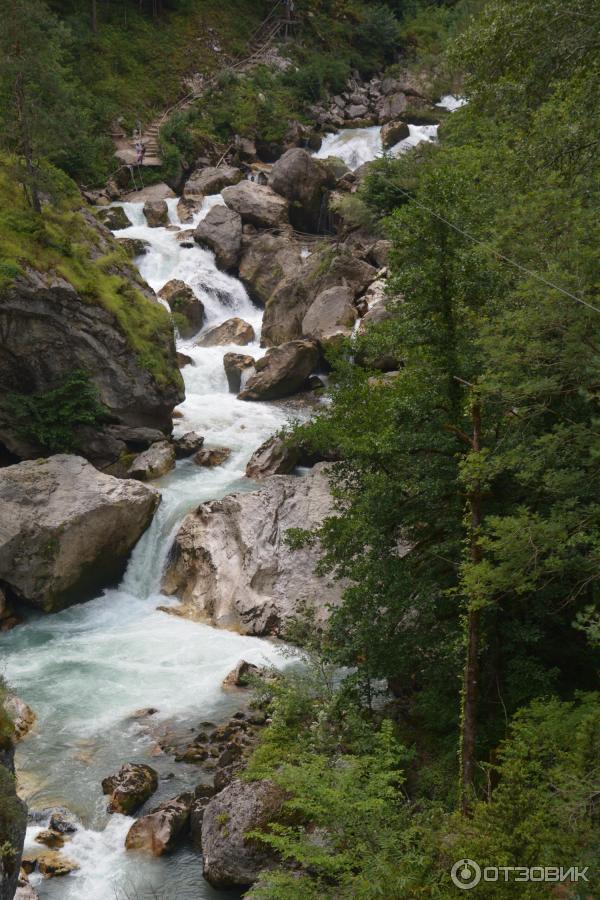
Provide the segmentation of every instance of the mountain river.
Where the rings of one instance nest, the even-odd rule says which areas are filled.
[[[247,461],[254,450],[287,420],[286,405],[238,401],[228,390],[222,361],[224,353],[239,347],[197,348],[193,340],[177,342],[180,350],[193,358],[194,365],[183,368],[186,396],[175,430],[177,434],[193,430],[205,436],[206,446],[225,445],[234,450],[224,465],[209,470],[185,459],[157,483],[163,499],[152,524],[134,550],[121,584],[92,600],[51,616],[32,615],[26,624],[0,636],[1,671],[14,690],[37,712],[37,724],[18,748],[17,765],[21,792],[32,811],[63,804],[80,818],[82,825],[63,852],[80,867],[68,876],[46,880],[30,876],[42,900],[125,900],[226,898],[240,895],[214,891],[202,878],[199,855],[185,847],[173,856],[156,859],[124,850],[124,840],[133,818],[107,814],[100,781],[128,761],[145,761],[158,770],[161,780],[149,807],[198,782],[198,769],[153,752],[156,742],[144,719],[132,718],[134,711],[150,706],[158,709],[151,726],[193,727],[204,720],[220,720],[239,707],[239,699],[221,690],[222,679],[241,658],[258,663],[285,664],[275,643],[194,623],[158,610],[157,605],[174,605],[177,601],[160,595],[161,572],[174,534],[184,515],[200,502],[256,487],[244,474]],[[149,252],[135,260],[142,275],[156,292],[173,277],[188,283],[205,306],[208,328],[236,314],[254,325],[258,341],[243,350],[258,357],[262,312],[253,305],[240,281],[217,270],[212,253],[197,246],[183,248],[176,232],[193,227],[222,197],[207,197],[193,224],[181,225],[177,216],[177,199],[169,200],[170,229],[146,226],[141,203],[121,203],[133,224],[117,235],[146,240]],[[353,169],[382,153],[379,127],[328,134],[317,156],[339,155]],[[411,126],[411,135],[391,152],[399,153],[422,140],[435,140],[437,126]],[[25,849],[41,848],[33,839],[44,823],[29,825]]]

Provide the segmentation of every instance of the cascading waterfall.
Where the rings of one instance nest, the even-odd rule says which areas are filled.
[[[84,826],[62,852],[81,867],[67,878],[40,882],[40,898],[58,897],[70,900],[112,900],[133,896],[141,898],[168,895],[183,899],[219,897],[202,878],[198,854],[184,849],[174,858],[155,860],[124,850],[124,838],[133,820],[123,815],[107,815],[99,781],[128,760],[150,763],[163,777],[153,803],[171,797],[199,781],[199,769],[164,756],[151,757],[155,741],[131,715],[137,709],[153,706],[160,711],[151,720],[194,723],[227,715],[240,702],[221,691],[220,682],[240,659],[282,664],[274,644],[197,624],[156,610],[157,605],[174,605],[174,601],[159,594],[163,566],[172,538],[183,516],[200,502],[254,487],[244,476],[246,462],[253,451],[285,422],[286,413],[279,405],[240,402],[229,392],[223,366],[223,353],[240,347],[196,348],[193,340],[177,342],[180,350],[193,358],[194,365],[183,368],[187,394],[175,432],[194,430],[205,436],[206,445],[226,445],[234,451],[224,465],[212,469],[200,468],[189,458],[158,482],[163,499],[152,525],[135,548],[120,586],[91,601],[49,617],[40,616],[1,638],[4,673],[13,687],[38,713],[37,726],[18,750],[19,777],[31,809],[63,804],[79,816]],[[182,247],[176,233],[193,227],[221,197],[207,197],[193,224],[181,225],[176,212],[177,199],[168,201],[171,228],[148,228],[141,203],[121,203],[133,225],[116,234],[148,242],[147,252],[136,261],[143,276],[156,291],[174,277],[189,284],[204,305],[208,328],[237,314],[253,324],[258,342],[243,349],[255,357],[263,355],[258,343],[262,314],[251,302],[241,282],[217,270],[212,253],[197,246]],[[41,848],[33,840],[41,826],[29,827],[26,847]]]
[[[175,897],[179,900],[238,896],[212,890],[202,877],[198,854],[184,848],[173,856],[156,859],[124,851],[124,839],[133,819],[107,813],[100,780],[129,760],[149,762],[162,776],[153,802],[158,803],[199,782],[199,770],[163,755],[152,755],[157,742],[131,713],[148,706],[159,708],[151,723],[195,723],[224,716],[240,702],[220,689],[222,679],[241,657],[258,663],[282,661],[273,643],[196,624],[156,609],[176,602],[159,594],[161,574],[172,537],[183,516],[202,501],[253,487],[243,474],[250,454],[286,421],[285,409],[276,404],[240,402],[229,392],[223,366],[223,353],[240,347],[197,348],[193,340],[177,342],[180,350],[192,358],[194,365],[182,369],[187,391],[175,432],[194,430],[205,436],[206,446],[225,445],[233,450],[225,465],[206,470],[185,459],[159,482],[163,500],[153,522],[133,552],[121,585],[90,601],[51,616],[33,615],[29,623],[0,636],[3,673],[13,688],[38,714],[37,726],[18,748],[17,760],[21,789],[33,811],[56,805],[68,806],[81,820],[83,826],[63,850],[80,868],[67,877],[43,882],[33,874],[42,900],[115,900]],[[263,354],[258,343],[262,313],[253,306],[241,282],[217,270],[212,253],[177,237],[178,233],[194,227],[213,205],[224,202],[220,196],[207,197],[192,223],[184,225],[177,218],[177,198],[168,201],[170,228],[148,228],[141,203],[121,203],[133,224],[117,235],[147,241],[147,253],[135,260],[143,277],[156,290],[175,277],[189,284],[204,305],[208,328],[237,314],[254,325],[258,341],[244,350],[256,357]],[[350,130],[326,137],[317,157],[338,155],[353,169],[381,154],[380,128]],[[436,126],[411,126],[411,136],[391,152],[435,137]],[[41,825],[29,827],[26,846],[40,848],[33,840]]]

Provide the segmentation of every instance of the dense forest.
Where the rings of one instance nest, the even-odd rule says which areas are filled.
[[[485,880],[472,893],[485,898],[593,897],[600,892],[600,607],[600,218],[600,108],[598,104],[600,9],[594,0],[395,0],[377,4],[348,0],[296,0],[295,13],[303,23],[285,70],[259,66],[242,79],[222,74],[197,104],[166,119],[160,134],[163,165],[145,179],[179,187],[209,145],[225,156],[236,134],[270,144],[283,141],[291,117],[310,127],[311,107],[342,91],[349,77],[395,76],[401,65],[430,81],[432,97],[455,92],[468,102],[441,120],[439,139],[372,162],[356,190],[336,197],[336,227],[347,235],[366,231],[391,244],[385,320],[327,346],[325,402],[281,431],[284,445],[307,461],[326,460],[335,510],[318,528],[289,528],[284,542],[292,554],[319,545],[318,573],[340,582],[342,598],[324,625],[307,607],[282,634],[303,662],[254,689],[269,720],[242,773],[246,781],[270,780],[286,792],[276,819],[257,827],[250,839],[278,854],[246,896],[264,900],[324,898],[449,898],[460,894],[449,874],[455,862],[572,870],[560,888],[546,881]],[[0,287],[11,282],[28,258],[55,253],[73,238],[80,191],[101,188],[116,170],[111,138],[117,119],[126,131],[147,123],[181,96],[181,81],[190,71],[217,72],[223,53],[235,61],[273,4],[246,0],[224,5],[208,0],[0,0],[8,19],[0,26],[0,193]],[[166,349],[146,363],[156,378],[170,381]],[[153,357],[152,335],[166,327],[159,312],[139,352]],[[144,311],[134,302],[127,328],[140,330]],[[83,279],[80,249],[64,269]],[[572,868],[586,873],[583,887]]]

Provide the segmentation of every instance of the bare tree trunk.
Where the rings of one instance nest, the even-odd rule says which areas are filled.
[[[36,171],[33,160],[33,150],[27,115],[24,79],[20,71],[15,78],[15,90],[17,117],[19,132],[20,153],[25,162],[28,183],[24,185],[26,195],[31,206],[36,213],[41,213],[41,203],[36,181]],[[17,47],[17,55],[21,51]]]
[[[476,746],[480,664],[479,657],[480,627],[481,612],[479,608],[470,608],[467,615],[466,654],[462,695],[461,750],[461,811],[465,814],[469,813],[474,792],[475,779]],[[482,494],[480,482],[476,481],[469,493],[468,501],[470,516],[470,560],[477,565],[482,559],[479,530],[482,522]],[[472,409],[472,453],[481,452],[481,407],[479,401],[475,399]]]
[[[93,34],[97,34],[98,29],[97,14],[97,0],[91,0],[91,26]]]

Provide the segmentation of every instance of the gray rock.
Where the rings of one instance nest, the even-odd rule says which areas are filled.
[[[309,308],[302,322],[302,330],[304,335],[315,339],[324,344],[328,344],[337,339],[350,335],[357,316],[356,310],[353,304],[353,292],[349,287],[338,286],[327,289],[319,294]]]
[[[123,425],[108,425],[105,430],[112,436],[118,440],[125,443],[128,449],[139,450],[146,449],[153,444],[164,439],[164,434],[157,429],[142,427],[134,427]]]
[[[121,206],[115,206],[101,209],[97,213],[99,220],[111,230],[114,231],[125,229],[133,224]]]
[[[196,346],[205,347],[221,346],[232,344],[244,346],[255,341],[255,333],[253,327],[248,323],[238,317],[234,317],[206,331],[196,342]]]
[[[214,888],[246,887],[255,883],[261,872],[277,863],[273,851],[245,837],[246,832],[263,828],[280,812],[285,797],[283,789],[268,781],[245,783],[234,781],[209,802],[204,812],[202,830],[203,875]]]
[[[323,199],[328,187],[333,187],[334,180],[327,168],[304,149],[294,148],[287,151],[274,165],[269,178],[269,187],[290,201],[289,217],[292,224],[301,231],[313,232],[318,230],[321,218]]]
[[[199,435],[195,432],[188,432],[174,439],[175,454],[177,459],[189,457],[201,449],[204,443],[204,437]]]
[[[132,825],[126,837],[125,846],[127,850],[141,850],[149,852],[155,856],[159,856],[172,851],[176,848],[178,841],[182,838],[189,821],[191,807],[194,798],[192,793],[185,793],[163,803],[151,813],[140,818]]]
[[[399,118],[406,110],[408,106],[408,101],[405,93],[399,92],[385,96],[379,103],[377,108],[380,123],[384,124]]]
[[[225,188],[222,192],[223,199],[228,207],[239,213],[243,221],[261,228],[277,227],[288,222],[289,202],[269,187],[248,181],[244,181],[234,186]]]
[[[386,124],[382,127],[381,134],[383,148],[386,150],[394,146],[402,140],[406,139],[410,134],[410,128],[405,122],[399,121],[393,121]]]
[[[235,353],[226,353],[223,358],[224,369],[227,378],[229,391],[236,394],[240,391],[243,372],[254,367],[255,361],[253,356]]]
[[[268,346],[275,345],[301,336],[303,319],[315,298],[320,292],[332,287],[341,285],[349,288],[354,296],[358,296],[376,276],[378,270],[347,252],[340,252],[336,255],[331,255],[331,249],[328,247],[312,253],[304,262],[300,271],[292,272],[286,277],[281,277],[266,303],[262,329],[262,341]]]
[[[144,255],[146,254],[150,243],[140,238],[117,238],[118,244],[123,247],[129,256],[133,258]]]
[[[240,660],[232,671],[223,679],[222,686],[225,688],[244,688],[248,686],[252,678],[258,677],[265,672],[265,669],[258,666],[245,660]]]
[[[288,445],[279,435],[274,435],[262,444],[253,454],[246,467],[246,477],[256,480],[261,480],[269,476],[287,474],[291,473],[297,465],[300,458],[300,452],[298,448]]]
[[[371,248],[369,253],[370,261],[374,263],[379,268],[387,267],[389,263],[390,254],[392,247],[392,242],[388,240],[383,239],[376,242]]]
[[[102,780],[102,790],[105,795],[110,795],[107,811],[112,813],[116,812],[128,815],[136,811],[156,790],[158,786],[158,773],[151,767],[145,764],[129,763],[122,766],[118,773]]]
[[[32,727],[36,719],[36,715],[32,708],[20,698],[14,694],[8,694],[4,701],[4,709],[12,720],[14,732],[14,740],[18,742],[25,737]]]
[[[198,199],[181,197],[178,202],[177,207],[177,213],[179,218],[182,223],[187,224],[192,223],[194,214],[198,212],[202,205],[202,201]]]
[[[88,374],[112,420],[132,426],[170,427],[172,408],[184,399],[183,383],[176,367],[174,339],[167,312],[161,307],[157,316],[158,299],[142,284],[135,285],[138,297],[127,301],[136,307],[136,320],[142,322],[147,307],[148,316],[156,320],[164,318],[164,329],[155,328],[152,338],[152,351],[157,362],[161,361],[164,377],[159,381],[141,362],[122,323],[107,309],[80,296],[73,286],[54,273],[26,268],[10,287],[0,293],[0,442],[19,457],[40,455],[44,448],[27,446],[6,401],[13,392],[41,393],[54,389],[67,374],[80,369]],[[100,252],[109,254],[116,244],[103,229],[97,232]],[[130,279],[134,287],[134,275],[127,263],[117,262],[115,273]]]
[[[368,115],[368,109],[366,105],[362,104],[353,104],[346,108],[345,114],[348,119],[353,120],[359,119],[360,120],[365,119]]]
[[[3,511],[0,521],[0,579],[22,600],[47,612],[56,611],[81,600],[115,580],[122,572],[131,550],[150,522],[160,499],[158,492],[143,485],[117,479],[99,472],[80,456],[58,455],[49,458],[23,462],[0,470],[0,505]]]
[[[169,225],[168,207],[165,200],[149,201],[145,202],[143,209],[148,227],[165,227]]]
[[[135,458],[128,470],[129,476],[140,481],[150,481],[158,478],[165,474],[173,468],[175,464],[175,450],[169,442],[162,441],[152,445]]]
[[[219,194],[224,188],[237,184],[243,177],[241,170],[226,165],[218,167],[205,167],[193,172],[184,187],[183,195],[184,199],[201,199],[205,196]]]
[[[168,303],[173,314],[177,314],[177,326],[180,336],[184,339],[190,338],[200,330],[204,324],[205,312],[203,304],[196,296],[191,288],[181,280],[174,279],[170,281],[160,290],[158,295]]]
[[[230,448],[224,447],[214,447],[200,450],[194,457],[194,461],[197,465],[205,467],[214,467],[222,464],[228,459],[232,452]]]
[[[238,212],[223,206],[217,205],[210,210],[207,215],[198,225],[194,233],[194,240],[199,244],[207,247],[214,252],[217,266],[226,271],[235,271],[238,267],[242,244],[242,219]]]
[[[182,602],[181,612],[184,616],[248,634],[262,635],[282,633],[286,623],[304,605],[315,606],[317,622],[327,620],[330,606],[339,603],[343,584],[314,574],[320,555],[318,543],[292,550],[286,543],[286,534],[291,527],[315,531],[327,517],[334,513],[326,472],[328,464],[319,463],[306,476],[272,476],[258,491],[231,495],[221,500],[204,503],[184,519],[171,550],[163,583],[164,593],[178,596]]]
[[[300,390],[308,377],[318,365],[320,356],[316,342],[306,340],[295,340],[270,349],[267,354],[256,362],[256,374],[249,379],[244,390],[239,395],[241,400],[272,400],[290,396]]]
[[[38,900],[39,895],[32,885],[28,883],[23,884],[18,886],[14,896],[14,900]],[[0,894],[0,898],[4,898],[1,892]]]

